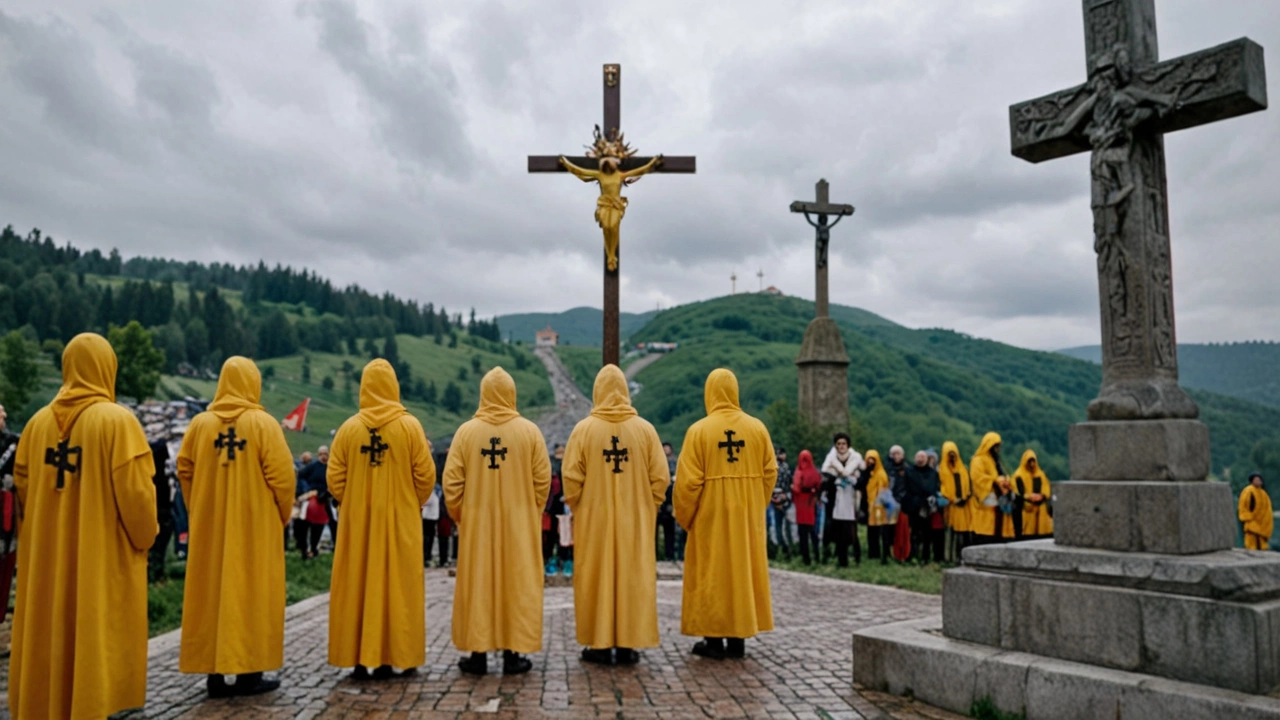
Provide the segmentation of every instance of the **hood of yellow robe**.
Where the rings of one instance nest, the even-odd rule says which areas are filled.
[[[1014,475],[1029,479],[1038,476],[1047,479],[1047,476],[1040,465],[1036,454],[1034,450],[1028,449],[1024,453],[1021,459],[1020,466]],[[1035,459],[1037,463],[1035,472],[1030,471],[1028,462]]]
[[[473,417],[493,425],[501,425],[519,416],[516,406],[517,400],[516,386],[512,377],[501,367],[497,366],[488,372],[482,380],[480,388],[480,400],[478,409]]]
[[[76,420],[84,410],[96,403],[115,401],[115,382],[117,371],[117,356],[107,340],[100,335],[93,333],[83,333],[74,337],[65,348],[62,361],[63,384],[50,406],[62,440],[67,438]]]
[[[975,453],[975,457],[981,456],[984,457],[988,456],[992,448],[996,445],[1002,442],[1001,436],[995,432],[987,432],[984,436],[978,449]]]
[[[387,360],[378,358],[369,362],[362,371],[360,391],[360,409],[357,415],[366,428],[380,429],[408,412],[400,401],[400,389],[394,368]]]
[[[592,416],[607,422],[619,423],[637,415],[637,411],[632,406],[625,374],[616,365],[608,364],[600,370],[594,383]]]
[[[967,479],[968,475],[968,471],[965,460],[959,451],[956,443],[952,441],[946,441],[942,446],[939,458],[939,471],[945,469]],[[951,453],[955,453],[956,461],[954,469],[947,463]],[[999,437],[997,434],[995,442],[999,442]]]
[[[704,394],[705,407],[708,415],[718,412],[731,411],[740,411],[738,382],[735,375],[729,369],[719,368],[710,373],[706,382]]]
[[[877,450],[873,449],[868,449],[864,455],[864,461],[869,467],[873,459],[875,466],[868,479],[868,486],[878,482],[883,483],[883,487],[888,487],[889,483],[887,473],[884,467],[884,464]]]
[[[250,359],[240,356],[232,356],[225,361],[221,371],[214,400],[207,409],[225,423],[232,423],[247,410],[260,410],[264,408],[259,404],[261,393],[261,375],[255,363]]]

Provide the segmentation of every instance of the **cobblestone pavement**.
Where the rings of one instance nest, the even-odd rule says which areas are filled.
[[[856,691],[851,685],[851,632],[863,626],[922,617],[940,611],[937,597],[780,571],[772,573],[776,630],[747,642],[748,659],[737,661],[709,661],[688,654],[693,639],[679,635],[680,581],[659,582],[661,647],[644,651],[640,665],[626,669],[589,666],[578,661],[571,588],[547,588],[545,602],[544,651],[532,656],[535,668],[528,675],[507,678],[495,673],[481,679],[462,675],[455,664],[460,655],[449,642],[453,582],[442,569],[427,571],[427,663],[413,676],[384,681],[353,682],[346,671],[326,665],[328,596],[315,597],[289,608],[282,690],[255,698],[207,700],[202,676],[177,674],[177,633],[152,639],[147,708],[124,716],[132,718],[481,718],[664,718],[860,718],[864,717],[947,718],[957,717],[901,699]]]

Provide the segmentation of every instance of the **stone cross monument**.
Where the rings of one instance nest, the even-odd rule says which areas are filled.
[[[605,236],[602,359],[602,365],[618,364],[620,344],[619,321],[619,228],[628,200],[620,195],[621,188],[634,182],[647,173],[696,173],[696,158],[692,156],[675,156],[637,157],[624,140],[620,127],[620,64],[610,63],[603,66],[603,128],[596,126],[594,145],[588,147],[587,156],[528,156],[529,173],[570,172],[584,181],[599,183],[601,190],[594,215]]]
[[[1091,199],[1102,325],[1103,385],[1084,422],[1069,428],[1071,480],[1055,486],[1055,539],[967,548],[963,567],[944,573],[942,621],[875,628],[854,635],[854,681],[897,692],[913,687],[917,698],[962,712],[985,694],[1004,711],[1023,712],[1028,717],[1280,717],[1280,700],[1264,696],[1280,688],[1280,554],[1234,550],[1236,523],[1230,488],[1209,480],[1209,437],[1195,404],[1178,385],[1163,134],[1267,108],[1263,49],[1246,38],[1169,60],[1158,59],[1154,0],[1083,0],[1088,81],[1079,86],[1010,107],[1012,153],[1032,163],[1090,151]],[[990,681],[997,676],[1019,680],[1003,684]]]
[[[816,425],[848,427],[849,420],[847,368],[850,363],[838,325],[829,316],[827,257],[831,228],[844,217],[854,213],[853,205],[829,203],[829,186],[824,178],[816,183],[816,202],[795,201],[790,206],[791,213],[804,213],[805,219],[816,229],[815,260],[816,274],[815,317],[806,329],[800,353],[796,361],[799,378],[799,409],[802,414]]]

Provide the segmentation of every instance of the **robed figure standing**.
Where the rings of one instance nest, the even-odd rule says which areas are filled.
[[[715,659],[744,657],[744,639],[773,628],[764,516],[776,482],[777,464],[770,437],[765,425],[740,409],[737,379],[730,370],[716,369],[707,378],[704,395],[707,416],[689,428],[681,450],[673,499],[676,519],[688,532],[685,556],[681,633],[705,638],[693,647],[694,654]]]
[[[638,416],[631,404],[626,378],[618,366],[610,364],[600,370],[594,383],[592,414],[578,423],[569,437],[562,465],[564,497],[572,512],[576,550],[574,584],[574,603],[578,643],[585,646],[581,658],[589,663],[630,665],[639,661],[637,649],[655,647],[659,644],[656,599],[656,555],[654,551],[658,507],[665,501],[670,474],[661,441],[653,425]]]
[[[360,411],[341,425],[333,440],[327,474],[328,489],[341,508],[342,530],[338,535],[332,575],[329,623],[328,663],[340,667],[354,667],[356,679],[391,677],[394,667],[409,671],[425,663],[424,584],[421,508],[432,496],[436,478],[430,445],[421,424],[400,402],[400,388],[392,365],[382,358],[368,362],[361,374]]]
[[[505,370],[495,366],[481,381],[479,407],[472,420],[461,425],[453,437],[442,479],[447,511],[459,529],[459,548],[451,633],[456,648],[472,654],[458,663],[463,672],[485,675],[489,651],[504,650],[503,674],[521,674],[532,668],[532,662],[519,654],[541,650],[543,610],[543,569],[541,553],[541,518],[550,487],[550,460],[541,431],[516,411],[516,383]]]
[[[190,527],[179,664],[180,672],[208,674],[207,687],[210,697],[258,694],[279,688],[279,679],[264,679],[263,672],[282,667],[286,592],[283,531],[291,517],[296,484],[291,453],[280,426],[260,405],[261,376],[254,362],[236,355],[224,362],[213,402],[190,422],[177,458],[177,475],[187,504]],[[224,675],[237,675],[234,685],[227,685]]]
[[[115,403],[116,355],[105,338],[86,332],[73,338],[62,355],[63,384],[55,398],[28,421],[15,454],[14,483],[22,511],[19,530],[16,600],[9,671],[9,711],[16,720],[55,718],[98,718],[145,704],[148,642],[147,553],[158,532],[152,456],[142,426],[129,410]]]

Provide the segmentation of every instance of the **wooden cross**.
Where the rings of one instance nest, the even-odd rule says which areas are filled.
[[[829,185],[825,179],[820,179],[815,186],[816,202],[795,201],[789,206],[792,213],[803,213],[808,223],[815,228],[816,240],[815,250],[816,256],[816,279],[815,312],[816,317],[827,317],[829,312],[828,273],[827,269],[830,228],[837,224],[843,216],[852,215],[856,209],[850,204],[830,204],[829,199]],[[835,217],[834,221],[829,222],[829,217]]]
[[[382,454],[389,449],[389,445],[383,443],[377,429],[369,429],[370,439],[368,445],[361,445],[360,450],[361,454],[369,454],[370,466],[378,466],[381,464]]]
[[[738,462],[740,458],[735,455],[735,450],[739,450],[745,446],[745,441],[733,439],[737,431],[731,430],[725,430],[724,433],[726,437],[725,441],[718,443],[718,448],[725,448],[727,451],[727,461],[731,463]]]
[[[618,447],[620,440],[617,436],[611,436],[612,449],[604,449],[603,455],[606,462],[613,462],[613,473],[618,474],[622,473],[621,462],[629,462],[628,449]]]
[[[226,433],[219,433],[214,442],[215,449],[219,450],[226,449],[227,457],[228,462],[236,460],[236,451],[245,449],[247,442],[245,439],[237,439],[236,431],[234,426],[228,428]]]
[[[488,469],[499,469],[501,465],[497,462],[498,456],[505,460],[508,449],[504,447],[499,447],[502,441],[497,437],[490,437],[491,448],[487,449],[483,449],[479,452],[484,457],[488,456],[489,460]]]
[[[617,364],[619,359],[620,338],[619,329],[619,270],[610,271],[606,265],[604,273],[603,364]],[[603,65],[603,119],[602,132],[608,137],[620,131],[620,64],[613,63]],[[650,171],[660,173],[696,173],[696,158],[692,156],[664,156],[662,164]],[[567,171],[559,162],[559,155],[528,156],[528,173],[559,173]],[[619,169],[623,171],[635,169],[649,162],[653,157],[632,157],[622,160]],[[566,156],[567,160],[580,167],[594,167],[598,161],[592,157],[580,156]]]
[[[65,473],[77,473],[82,455],[82,447],[68,447],[69,438],[61,440],[55,448],[46,448],[44,463],[56,468],[57,472],[55,489],[60,490],[65,487]],[[75,463],[70,462],[71,454],[77,458]]]
[[[1247,37],[1162,62],[1158,58],[1154,0],[1083,0],[1088,80],[1084,84],[1010,107],[1011,154],[1034,163],[1091,151],[1092,205],[1102,321],[1103,388],[1089,407],[1090,421],[1197,417],[1198,409],[1178,384],[1163,134],[1267,108],[1263,49]]]

